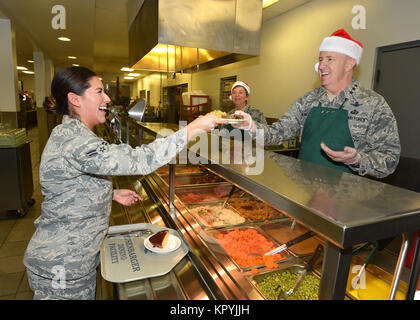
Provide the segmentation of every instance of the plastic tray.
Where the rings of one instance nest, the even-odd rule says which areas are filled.
[[[176,230],[165,228],[147,223],[134,224],[109,227],[108,235],[123,232],[134,232],[137,230],[148,228],[155,232],[166,229],[172,234],[180,238],[181,242],[181,246],[176,250],[165,254],[152,252],[145,248],[143,240],[149,236],[147,235],[139,237],[131,236],[123,236],[110,238],[106,237],[101,248],[101,273],[103,278],[109,282],[122,283],[164,275],[172,270],[175,265],[188,253],[189,249]]]

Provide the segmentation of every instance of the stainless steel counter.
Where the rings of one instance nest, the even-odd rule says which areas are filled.
[[[420,229],[420,197],[418,193],[384,184],[367,178],[340,172],[335,170],[265,151],[262,172],[257,175],[246,174],[252,166],[245,164],[215,163],[214,159],[221,159],[220,150],[202,150],[195,148],[193,142],[188,145],[209,169],[234,184],[241,187],[263,201],[281,210],[304,226],[314,231],[326,241],[326,249],[322,269],[321,283],[319,295],[320,299],[344,299],[353,246],[364,242],[382,239],[412,232]],[[182,214],[183,205],[174,198],[175,212],[170,210],[170,191],[156,181],[149,184],[162,191],[160,200],[165,204],[170,223],[181,231],[200,265],[210,275],[223,297],[237,299],[257,297],[255,292],[224,256],[215,254],[201,239],[199,225]],[[164,128],[175,130],[174,125],[138,123],[145,130],[156,133]]]

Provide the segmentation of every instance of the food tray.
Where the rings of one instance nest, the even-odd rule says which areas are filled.
[[[250,221],[254,222],[286,218],[282,213],[271,207],[267,205],[261,201],[256,199],[241,199],[237,198],[229,201],[229,205],[241,214],[245,218]]]
[[[228,183],[218,176],[211,173],[202,173],[196,172],[198,173],[180,174],[174,174],[174,184],[177,188],[177,186],[195,186],[198,184],[204,184],[211,185],[223,183]],[[162,175],[161,177],[169,187],[169,175]]]
[[[368,264],[363,279],[354,284],[352,283],[354,278],[356,277],[365,261],[362,257],[355,255],[352,259],[349,271],[349,275],[346,290],[347,294],[351,299],[358,300],[387,300],[390,292],[393,278],[393,275],[385,271],[372,263]],[[407,285],[404,281],[400,280],[397,291],[396,290],[395,300],[405,300]]]
[[[227,229],[208,230],[206,234],[217,242],[218,246],[222,248],[224,252],[236,266],[241,271],[248,271],[254,268],[261,268],[266,266],[272,268],[276,268],[278,262],[282,262],[286,261],[293,256],[286,250],[278,254],[267,256],[263,256],[263,254],[280,245],[276,241],[257,227],[237,227],[233,228]]]
[[[279,269],[274,271],[270,271],[255,275],[251,277],[250,281],[265,300],[278,300],[278,293],[281,290],[287,291],[293,286],[298,277],[304,270],[305,266],[302,264],[294,264],[294,265]],[[289,296],[287,300],[317,300],[319,291],[320,277],[318,273],[314,272],[308,272],[305,277],[292,295]],[[305,291],[307,293],[309,288],[310,295],[304,295]]]
[[[219,184],[208,186],[202,185],[204,186],[184,187],[176,187],[175,192],[176,196],[185,204],[190,204],[206,202],[211,201],[216,201],[225,200],[228,196],[232,188],[232,184],[219,183]],[[232,198],[239,197],[241,193],[236,191],[232,196]]]
[[[226,213],[230,212],[232,216],[227,216],[224,214],[221,215],[220,213],[223,202],[218,200],[217,202],[197,204],[187,206],[188,211],[195,219],[199,223],[202,228],[217,228],[230,227],[242,224],[248,222],[238,211],[228,205],[226,207],[223,211]],[[198,207],[203,209],[203,213],[201,216],[197,211]],[[229,218],[232,218],[229,222]]]
[[[261,229],[273,238],[279,243],[283,244],[309,231],[309,230],[295,222],[291,219],[268,224],[260,225]],[[298,256],[311,254],[316,248],[321,241],[315,237],[311,237],[299,243],[288,248],[293,253]]]
[[[109,228],[108,235],[123,232],[134,232],[141,229],[150,229],[155,233],[161,230],[167,229],[173,235],[177,236],[181,241],[180,247],[174,251],[165,254],[152,252],[145,248],[144,241],[149,235],[144,235],[139,237],[126,235],[119,237],[106,237],[102,245],[100,254],[101,256],[101,273],[103,278],[109,282],[122,283],[159,276],[166,274],[190,251],[176,230],[162,227],[147,223],[139,223],[112,227]]]

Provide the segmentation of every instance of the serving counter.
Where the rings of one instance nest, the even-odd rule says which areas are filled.
[[[350,294],[351,273],[350,267],[363,260],[353,254],[353,249],[362,244],[403,235],[403,240],[400,255],[396,263],[395,272],[386,279],[389,290],[388,298],[412,297],[413,284],[417,281],[416,273],[411,274],[408,284],[400,280],[402,264],[411,240],[409,234],[420,229],[420,197],[417,193],[358,176],[349,174],[259,149],[258,145],[246,150],[228,141],[221,142],[227,145],[228,162],[224,156],[219,138],[206,134],[198,140],[190,142],[186,152],[180,155],[176,164],[170,164],[141,179],[141,184],[167,225],[177,230],[190,249],[186,259],[193,265],[205,298],[224,299],[268,299],[259,282],[260,278],[274,271],[290,268],[297,264],[304,265],[319,243],[324,246],[322,264],[318,265],[314,273],[319,279],[318,299],[334,299],[355,298],[355,294]],[[263,257],[262,253],[308,231],[312,231],[314,236],[270,258]],[[137,122],[141,132],[163,137],[178,129],[173,125]],[[229,212],[220,220],[221,212],[211,215],[211,209],[220,208],[232,189],[236,188],[228,203]],[[213,150],[196,144],[207,139],[214,142],[205,146],[213,146]],[[242,161],[238,162],[235,156],[241,152]]]

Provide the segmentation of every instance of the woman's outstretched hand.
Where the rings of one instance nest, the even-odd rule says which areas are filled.
[[[189,124],[186,126],[187,134],[187,138],[190,139],[195,136],[201,133],[208,132],[214,129],[219,124],[227,124],[229,120],[224,120],[214,115],[210,114],[205,116],[199,117],[194,120]]]
[[[113,192],[113,200],[125,206],[130,206],[141,199],[141,197],[135,192],[131,190],[127,189],[115,189]]]

